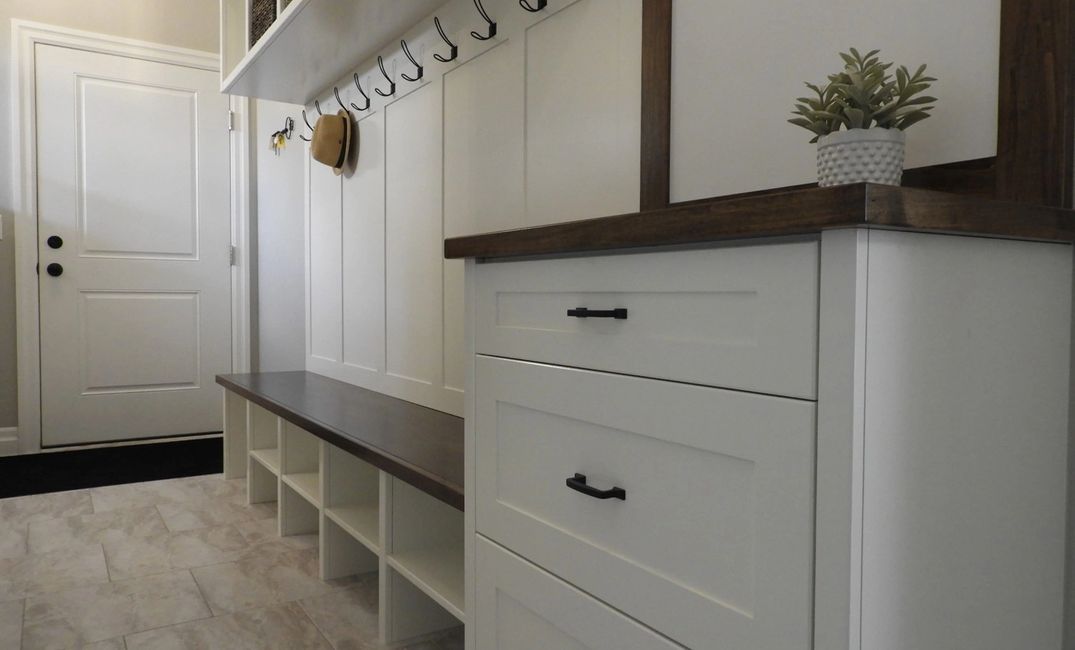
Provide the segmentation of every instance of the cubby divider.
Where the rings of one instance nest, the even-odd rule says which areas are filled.
[[[225,480],[247,477],[247,453],[248,449],[247,432],[247,413],[248,403],[246,399],[235,393],[228,391],[224,391],[223,410],[223,425],[224,429],[223,438],[223,471]]]

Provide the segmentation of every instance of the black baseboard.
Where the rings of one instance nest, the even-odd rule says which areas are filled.
[[[0,458],[0,498],[181,477],[218,473],[222,471],[222,440],[218,438],[201,439],[33,454]]]

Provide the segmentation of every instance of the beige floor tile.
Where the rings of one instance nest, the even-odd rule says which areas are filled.
[[[16,600],[32,595],[107,582],[109,578],[101,545],[78,546],[48,553],[27,555],[15,558],[0,559],[0,602]]]
[[[209,498],[201,488],[198,479],[180,478],[156,481],[100,487],[90,490],[94,511],[99,513],[117,510],[151,507],[163,503],[202,503]]]
[[[240,558],[249,545],[234,525],[170,533],[162,533],[144,537],[135,537],[105,542],[103,546],[111,580],[119,580],[234,561]]]
[[[27,545],[30,553],[41,553],[69,546],[108,542],[153,535],[168,532],[155,506],[121,510],[49,520],[32,522],[29,526]]]
[[[169,529],[174,532],[178,531],[226,525],[272,517],[276,515],[276,504],[259,504],[251,506],[225,501],[208,501],[197,504],[179,504],[171,503],[159,504],[157,508]]]
[[[255,544],[278,538],[278,519],[274,517],[236,523],[236,527],[244,537],[248,543]]]
[[[60,492],[11,498],[0,500],[0,521],[6,526],[17,527],[24,526],[29,522],[93,513],[93,508],[89,490],[78,490],[76,491]]]
[[[337,650],[364,650],[378,648],[378,583],[377,572],[358,577],[356,583],[346,589],[300,601],[302,608],[322,633]]]
[[[222,475],[211,475],[213,476],[200,477],[197,481],[197,485],[200,491],[210,499],[217,501],[225,501],[245,505],[247,501],[246,496],[247,478],[225,480]]]
[[[189,572],[181,571],[173,573],[134,579],[69,590],[28,598],[24,612],[23,647],[27,649],[69,648],[110,639],[123,635],[208,617],[210,613]]]
[[[248,557],[236,562],[193,569],[192,573],[215,614],[228,613],[316,596],[340,589],[354,582],[353,577],[325,582],[318,578],[318,555],[315,549],[291,550],[275,554],[252,551]]]
[[[128,636],[126,640],[128,650],[177,650],[193,648],[208,650],[291,650],[318,649],[331,650],[332,646],[326,641],[295,602],[270,607],[251,610],[200,621],[186,623]]]
[[[20,650],[23,612],[24,602],[20,600],[7,603],[0,604],[0,650]]]
[[[317,534],[298,535],[283,537],[279,536],[275,518],[238,523],[235,526],[251,546],[247,554],[267,554],[284,552],[292,550],[315,549],[319,548],[319,539]]]
[[[0,558],[8,558],[17,557],[26,554],[26,531],[27,527],[25,524],[9,526],[0,518]]]
[[[126,650],[123,638],[117,638],[88,644],[81,647],[80,650]]]

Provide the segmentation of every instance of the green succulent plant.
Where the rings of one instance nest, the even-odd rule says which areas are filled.
[[[905,130],[912,125],[929,117],[936,101],[934,97],[921,95],[936,79],[925,75],[926,65],[922,65],[912,75],[904,65],[895,69],[895,77],[890,73],[893,63],[882,63],[878,57],[880,50],[873,50],[863,56],[854,47],[846,53],[839,53],[845,64],[844,71],[828,76],[828,84],[821,86],[810,83],[805,84],[817,97],[798,97],[793,114],[797,116],[787,121],[815,133],[812,143],[821,137],[844,128],[849,129],[878,127]]]

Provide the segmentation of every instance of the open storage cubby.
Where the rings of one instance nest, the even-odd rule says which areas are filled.
[[[254,403],[247,402],[247,430],[250,456],[275,474],[280,474],[280,433],[281,421],[279,417]]]
[[[279,500],[278,511],[279,533],[282,536],[309,534],[318,534],[320,527],[320,509],[305,496],[285,481],[281,481],[279,485]]]
[[[326,515],[321,522],[320,557],[320,570],[322,579],[327,580],[377,571],[379,567],[380,556],[369,548],[333,519],[327,516],[327,510]]]
[[[312,434],[288,422],[284,422],[282,430],[282,470],[281,477],[284,483],[295,491],[316,508],[320,508],[322,500],[321,491],[321,440]]]
[[[388,565],[459,620],[463,622],[465,609],[464,586],[464,521],[462,512],[394,477],[386,476],[386,483],[389,487],[386,502],[385,556]]]
[[[333,445],[325,444],[325,463],[322,469],[322,477],[325,484],[325,513],[328,518],[374,553],[380,553],[380,470]]]
[[[413,485],[394,476],[391,462],[371,464],[387,458],[382,448],[372,446],[352,452],[346,447],[358,437],[347,434],[342,447],[330,442],[336,431],[363,431],[362,425],[328,428],[323,421],[279,399],[259,399],[259,390],[248,386],[242,394],[225,391],[225,455],[230,461],[237,449],[246,452],[245,468],[250,503],[277,502],[279,535],[318,534],[320,578],[328,580],[377,571],[379,583],[378,600],[380,641],[394,645],[459,625],[464,617],[464,525],[463,512],[414,485],[422,485],[421,475]],[[315,375],[302,375],[304,390],[332,388],[318,385]],[[377,406],[400,408],[394,401],[374,403],[373,413],[384,416]],[[244,380],[246,375],[225,378],[224,385]],[[369,393],[356,387],[357,397],[369,399]],[[433,423],[431,431],[444,431],[443,423]],[[402,415],[410,415],[411,405],[405,405]],[[418,414],[426,419],[430,414],[423,408]],[[293,373],[262,375],[292,377]],[[447,433],[456,431],[448,421]]]
[[[253,504],[274,502],[278,500],[278,477],[266,466],[251,457],[249,463],[247,482],[248,504]]]

